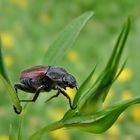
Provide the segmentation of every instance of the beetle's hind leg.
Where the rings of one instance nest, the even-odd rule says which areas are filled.
[[[43,85],[39,87],[38,87],[36,91],[35,90],[35,94],[31,100],[20,100],[20,102],[35,102],[37,99],[41,91],[42,90],[46,87]]]
[[[15,84],[14,87],[16,94],[18,91],[18,89],[24,90],[28,88],[23,84],[19,82]]]
[[[56,95],[51,96],[50,98],[45,101],[45,103],[53,99],[54,98],[58,97],[60,93],[59,90]]]

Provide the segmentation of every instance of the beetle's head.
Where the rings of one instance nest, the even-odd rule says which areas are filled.
[[[76,80],[72,75],[68,74],[66,74],[65,76],[64,74],[63,80],[64,84],[69,87],[72,88],[76,88],[76,90],[78,90],[78,86]]]

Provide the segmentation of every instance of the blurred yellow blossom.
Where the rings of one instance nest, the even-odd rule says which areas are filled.
[[[26,8],[28,5],[28,0],[11,0],[11,2],[17,6],[19,6],[21,8]]]
[[[70,97],[72,100],[74,98],[76,91],[76,89],[74,87],[73,89],[68,87],[66,88],[66,92]]]
[[[131,112],[130,112],[132,117],[135,122],[140,123],[140,105],[136,105],[131,108]]]
[[[50,17],[46,14],[42,14],[39,16],[39,20],[43,23],[45,24],[49,22],[50,21]]]
[[[7,67],[9,67],[13,64],[14,60],[13,56],[9,55],[5,55],[4,57],[4,61]]]
[[[114,137],[114,138],[119,135],[120,131],[119,126],[116,124],[114,124],[107,132],[109,135]]]
[[[9,136],[5,135],[0,135],[0,140],[9,140]]]
[[[14,42],[13,36],[11,34],[4,32],[2,34],[2,45],[6,48],[11,48]]]
[[[79,56],[77,52],[73,50],[71,50],[70,52],[69,50],[67,57],[69,61],[73,62],[78,60],[79,58]]]
[[[4,107],[0,107],[0,116],[2,116],[2,117],[7,115],[6,111]]]
[[[31,117],[29,120],[29,125],[33,128],[37,127],[39,122],[37,117]]]
[[[124,92],[123,90],[122,97],[123,100],[127,100],[131,98],[132,98],[132,92],[128,90],[125,90]]]
[[[117,80],[120,82],[124,82],[130,80],[132,76],[132,70],[129,68],[125,68],[120,75]]]
[[[51,136],[53,137],[53,140],[63,140],[61,139],[66,140],[70,140],[70,138],[68,134],[65,129],[61,129],[57,130],[53,132],[51,132]]]
[[[50,118],[55,121],[56,120],[61,119],[62,118],[64,114],[64,110],[59,108],[60,109],[50,110],[48,115],[48,110],[46,113],[47,117],[49,115]],[[56,116],[56,114],[57,114],[57,115]]]

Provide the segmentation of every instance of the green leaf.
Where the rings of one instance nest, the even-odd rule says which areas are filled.
[[[108,128],[110,128],[117,119],[122,112],[127,108],[135,104],[139,104],[140,102],[140,97],[139,97],[125,101],[123,101],[114,105],[103,110],[89,115],[81,115],[71,118],[68,119],[63,122],[65,127],[74,127],[82,129],[82,130],[94,133],[101,133],[105,132]]]
[[[6,70],[4,63],[3,56],[2,46],[1,37],[0,40],[0,72],[3,77],[10,83],[10,81],[7,73]]]
[[[17,128],[18,131],[17,136],[17,140],[22,140],[22,131],[23,119],[23,115],[19,117],[18,130]]]
[[[117,74],[114,79],[113,82],[116,80],[117,80],[117,79],[120,75],[124,68],[126,64],[127,60],[125,60],[122,66]]]
[[[9,135],[9,140],[15,140],[15,136],[13,130],[12,124],[10,124]]]
[[[6,70],[3,59],[2,47],[1,38],[0,41],[0,79],[5,87],[5,88],[7,91],[7,92],[9,95],[12,101],[18,112],[21,112],[22,108],[20,104],[19,100],[10,82],[10,78],[9,78],[7,73]]]
[[[29,139],[30,140],[36,140],[42,136],[50,132],[63,127],[77,128],[88,132],[95,133],[102,133],[106,131],[106,130],[110,128],[117,119],[122,112],[127,108],[135,104],[139,104],[140,102],[140,97],[139,97],[125,101],[123,101],[105,109],[89,115],[80,115],[80,114],[73,117],[62,120],[46,126],[40,129],[33,134]]]
[[[59,63],[59,62],[68,51],[73,44],[77,38],[81,30],[93,14],[93,12],[89,11],[91,12],[87,12],[83,14],[74,20],[73,21],[73,22],[66,26],[62,32],[61,31],[57,38],[53,43],[48,49],[43,60],[43,64],[50,65],[55,65]]]
[[[33,135],[29,137],[29,140],[36,140],[41,139],[41,135],[42,136],[45,134],[60,128],[64,127],[64,125],[62,121],[58,121],[58,122],[53,123],[49,125],[48,125],[45,127],[41,129],[40,129],[33,134]]]
[[[14,90],[4,77],[0,74],[0,79],[2,82],[4,86],[7,91],[8,94],[12,101],[18,112],[21,112],[22,108],[19,101],[18,96],[17,98],[16,94]]]
[[[138,97],[127,101],[125,101],[118,103],[117,104],[110,107],[108,107],[108,108],[93,114],[89,115],[85,115],[72,118],[66,121],[65,120],[65,125],[68,126],[74,126],[78,127],[77,126],[87,131],[94,133],[101,133],[105,131],[113,125],[113,124],[122,112],[128,107],[134,104],[136,104],[140,103],[140,97]]]
[[[110,88],[115,80],[117,76],[116,75],[118,68],[119,63],[124,47],[125,44],[129,33],[130,27],[130,19],[128,19],[126,26],[125,24],[119,36],[116,44],[112,54],[105,68],[101,73],[97,79],[95,83],[87,93],[86,93],[84,97],[83,95],[81,111],[87,109],[89,112],[89,106],[91,110],[92,111],[91,105],[94,109],[92,110],[95,110],[99,108],[97,107],[101,107],[102,102],[104,101]],[[122,68],[124,67],[123,65]]]
[[[81,97],[84,93],[84,91],[88,88],[86,87],[90,85],[89,84],[94,73],[96,68],[96,65],[95,67],[92,71],[88,76],[86,79],[85,81],[84,79],[84,81],[77,92],[74,98],[73,105],[73,106],[77,106],[77,105],[79,102]]]

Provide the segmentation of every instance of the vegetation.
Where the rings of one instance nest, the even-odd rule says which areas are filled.
[[[32,23],[27,19],[25,20],[30,22],[25,24],[25,29],[29,34],[27,39],[25,35],[25,40],[20,38],[25,33],[16,25],[17,29],[16,29],[19,41],[17,40],[14,48],[10,48],[14,42],[11,35],[2,32],[2,40],[0,43],[0,72],[1,88],[2,93],[8,93],[9,97],[9,100],[7,94],[1,94],[0,120],[4,120],[1,123],[0,134],[5,134],[11,138],[9,139],[17,139],[21,140],[28,139],[32,140],[37,139],[58,139],[60,131],[64,137],[66,133],[61,128],[72,128],[69,130],[71,139],[74,139],[74,135],[78,138],[83,137],[96,137],[96,135],[91,135],[88,133],[81,134],[81,132],[77,130],[72,131],[74,127],[85,132],[90,132],[93,134],[101,133],[101,137],[107,136],[112,131],[107,131],[112,126],[119,125],[124,135],[131,130],[135,138],[139,138],[139,134],[133,130],[138,127],[135,121],[131,121],[133,127],[124,129],[124,125],[120,124],[126,122],[139,117],[135,110],[138,106],[134,108],[132,106],[132,115],[129,114],[130,108],[127,112],[123,121],[115,123],[120,114],[125,111],[128,107],[140,103],[140,97],[136,93],[136,97],[132,97],[131,89],[135,86],[134,90],[138,91],[137,81],[139,78],[132,84],[133,79],[129,84],[129,79],[132,78],[132,73],[131,69],[124,66],[131,64],[131,58],[126,56],[121,56],[124,49],[124,45],[128,47],[124,50],[129,53],[127,48],[133,43],[132,39],[134,39],[133,32],[131,32],[128,44],[125,45],[130,30],[131,22],[129,18],[124,25],[111,54],[111,47],[118,31],[122,22],[118,24],[114,21],[114,24],[110,25],[106,23],[104,18],[99,16],[99,13],[95,14],[91,11],[87,11],[75,19],[62,30],[54,40],[49,35],[47,41],[45,36],[46,29],[44,31],[36,27],[36,23]],[[19,98],[33,98],[20,90],[17,96],[13,88],[14,82],[19,80],[18,77],[21,70],[32,65],[60,65],[66,68],[77,77],[80,88],[75,95],[75,91],[68,88],[67,91],[73,99],[73,105],[78,107],[74,110],[70,110],[67,102],[60,97],[46,104],[42,103],[44,98],[48,98],[54,93],[43,94],[42,92],[41,96],[36,103],[28,103],[22,104],[19,102]],[[43,29],[47,26],[51,28],[52,24],[47,21],[51,20],[44,14],[40,19]],[[97,16],[103,20],[104,26],[108,27],[111,31],[106,32],[104,28],[101,27],[97,20]],[[87,5],[79,2],[84,12],[89,6]],[[13,108],[13,104],[21,114],[19,115],[15,114]],[[3,108],[6,115],[10,118],[7,120],[5,116],[1,114]],[[34,9],[30,15],[36,15],[37,13]],[[83,28],[87,22],[92,16],[93,17],[88,23],[85,28]],[[122,96],[122,99],[130,99],[124,101],[118,102]],[[110,49],[105,45],[109,42],[105,40],[109,40]],[[82,28],[83,30],[78,40],[77,38]],[[94,24],[97,29],[93,34]],[[133,55],[133,60],[138,57],[137,55]],[[123,137],[117,133],[118,139]],[[63,26],[65,24],[57,22],[59,25]],[[26,2],[21,6],[25,5],[21,9],[26,7]],[[48,48],[50,42],[54,42]],[[123,63],[119,63],[122,57]],[[66,17],[65,22],[67,18],[69,21],[71,18]],[[51,36],[55,35],[53,30]],[[34,45],[30,42],[35,41]],[[108,55],[111,55],[108,61]],[[59,130],[52,133],[53,130]],[[103,32],[102,29],[105,31],[105,36]],[[117,84],[113,85],[116,80]],[[107,134],[103,134],[106,130]],[[116,136],[116,130],[114,135],[112,136]],[[29,41],[30,36],[32,41]],[[18,46],[21,45],[24,49]],[[56,32],[58,29],[56,25]],[[134,53],[136,49],[131,52]],[[104,36],[102,39],[101,34]],[[76,44],[73,43],[77,40]],[[13,59],[16,60],[14,63]],[[15,5],[17,4],[15,0]],[[133,67],[135,67],[135,62]],[[115,94],[113,93],[115,89]]]

